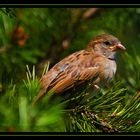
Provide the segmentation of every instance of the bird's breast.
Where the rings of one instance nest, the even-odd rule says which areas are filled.
[[[114,76],[116,72],[116,62],[113,60],[106,59],[106,61],[104,58],[102,62],[102,60],[98,61],[97,65],[100,67],[99,70],[99,76],[95,83],[96,83],[100,84],[98,85],[105,84],[111,81]]]
[[[104,69],[104,73],[105,77],[104,77],[106,82],[109,82],[111,79],[112,81],[112,79],[114,76],[116,72],[116,62],[113,60],[108,60],[108,61],[105,66]]]

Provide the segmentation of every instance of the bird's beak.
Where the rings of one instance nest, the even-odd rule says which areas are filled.
[[[120,43],[119,42],[116,46],[116,50],[124,50],[125,52],[126,48]]]
[[[110,48],[112,51],[123,50],[123,51],[127,49],[120,43],[118,43],[118,44],[110,47]]]

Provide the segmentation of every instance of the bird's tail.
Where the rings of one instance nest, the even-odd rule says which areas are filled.
[[[32,102],[32,106],[34,106],[37,102],[39,100],[45,95],[46,91],[46,89],[41,89],[37,95],[37,96],[34,97]]]

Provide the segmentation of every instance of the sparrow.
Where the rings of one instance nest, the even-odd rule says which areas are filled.
[[[88,82],[93,83],[91,84],[95,86],[95,88],[99,88],[103,85],[106,84],[111,81],[114,76],[116,72],[117,67],[116,62],[116,53],[120,50],[126,50],[126,49],[121,43],[118,38],[110,34],[102,34],[93,38],[89,43],[85,49],[76,52],[66,57],[59,62],[55,65],[44,75],[42,77],[40,81],[41,89],[37,96],[36,95],[33,99],[33,104],[34,104],[50,90],[53,90],[55,94],[59,94],[63,93],[63,92],[81,85]]]

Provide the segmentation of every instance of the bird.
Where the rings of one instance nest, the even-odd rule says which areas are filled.
[[[80,50],[71,54],[60,61],[56,64],[45,74],[41,77],[40,84],[41,87],[39,92],[33,99],[32,105],[33,103],[33,105],[46,94],[49,90],[53,90],[55,95],[56,94],[58,95],[68,90],[89,82],[92,83],[93,87],[98,88],[110,82],[113,78],[115,74],[117,69],[116,58],[116,53],[120,50],[126,50],[126,49],[119,40],[118,38],[111,34],[101,34],[92,38],[91,40],[85,48],[85,49]]]

